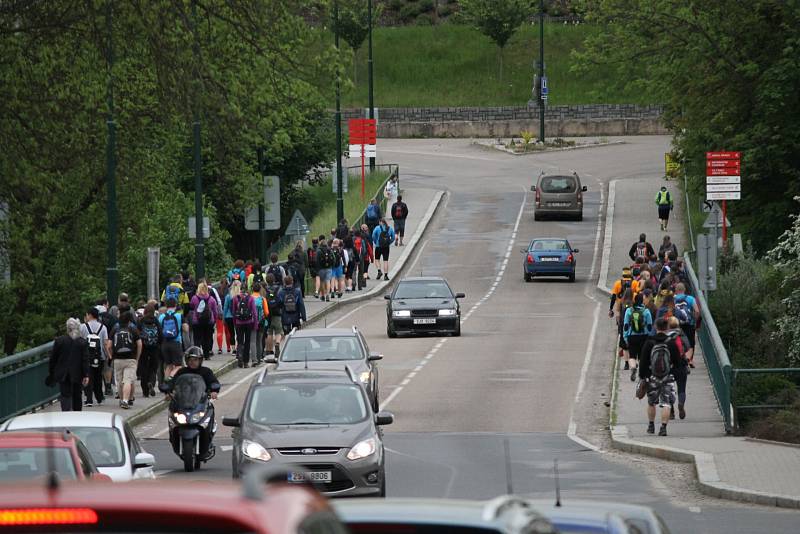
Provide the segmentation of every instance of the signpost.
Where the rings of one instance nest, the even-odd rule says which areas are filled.
[[[281,224],[280,215],[280,178],[277,176],[264,176],[264,197],[263,201],[264,213],[264,230],[275,230],[279,229]],[[250,230],[260,230],[259,221],[259,215],[260,207],[249,208],[245,213],[245,229]]]
[[[190,239],[196,239],[196,232],[197,228],[196,219],[193,215],[192,217],[188,217],[188,234]],[[208,239],[210,236],[210,222],[208,217],[202,217],[202,229],[203,239]]]
[[[722,200],[722,220],[727,222],[727,200],[741,200],[741,152],[735,151],[711,151],[706,153],[706,201]],[[722,233],[723,247],[727,247],[727,225],[722,224]]]
[[[670,153],[665,153],[665,176],[675,176],[679,170],[679,164],[673,157]]]
[[[362,176],[361,199],[363,200],[365,196],[365,158],[376,158],[376,119],[350,119],[348,123],[349,127],[350,151],[351,156],[355,153],[360,153],[361,159],[361,172]]]
[[[284,234],[288,236],[293,235],[304,238],[310,232],[308,222],[300,210],[296,209],[291,218],[289,223]]]

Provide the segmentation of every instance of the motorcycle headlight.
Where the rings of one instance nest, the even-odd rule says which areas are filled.
[[[271,456],[263,446],[255,442],[247,440],[243,440],[241,448],[243,454],[249,458],[266,462],[267,461],[271,460]]]
[[[392,316],[395,317],[410,317],[411,313],[410,310],[396,310],[392,312]]]
[[[440,309],[439,312],[439,316],[453,316],[457,313],[455,309]]]
[[[376,443],[374,438],[370,438],[360,442],[351,448],[346,457],[351,460],[356,460],[365,458],[370,456],[376,452]]]
[[[177,423],[183,425],[183,424],[187,424],[188,420],[185,414],[180,412],[176,412],[172,415]]]
[[[192,415],[190,419],[190,422],[194,424],[199,422],[204,418],[206,414],[203,410]]]
[[[359,374],[359,380],[362,384],[366,384],[370,381],[371,377],[371,372],[369,371],[364,371]]]

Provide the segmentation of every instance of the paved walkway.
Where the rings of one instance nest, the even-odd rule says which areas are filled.
[[[679,461],[695,462],[700,487],[704,492],[720,497],[800,509],[800,447],[759,442],[725,434],[723,422],[699,344],[695,359],[696,366],[687,380],[687,419],[671,421],[668,427],[669,437],[659,437],[646,434],[645,400],[637,400],[634,395],[634,384],[620,362],[617,369],[612,441],[617,448]],[[608,272],[601,271],[600,288],[607,290],[620,275],[622,267],[629,264],[628,250],[642,232],[646,233],[649,240],[657,250],[665,233],[660,230],[653,199],[659,187],[666,182],[677,203],[671,217],[668,233],[681,253],[688,247],[681,189],[674,182],[669,183],[657,178],[637,178],[614,181],[609,189],[609,218],[607,222],[604,260]]]
[[[439,205],[444,193],[433,189],[415,187],[413,188],[402,188],[401,193],[409,208],[409,215],[406,222],[405,246],[401,247],[392,247],[390,254],[390,281],[374,280],[376,272],[374,266],[370,270],[372,278],[364,290],[344,294],[342,298],[326,302],[315,299],[311,287],[311,296],[306,296],[306,307],[309,321],[318,321],[339,305],[368,299],[384,291],[392,282],[393,277],[399,272],[412,254],[424,231]],[[131,424],[136,425],[163,409],[166,405],[163,400],[163,395],[147,398],[141,397],[141,390],[137,381],[134,406],[125,410],[119,407],[119,402],[113,399],[107,399],[103,405],[97,405],[86,410],[111,412],[123,415]],[[234,368],[236,361],[231,353],[216,354],[203,364],[221,375]],[[58,404],[51,404],[42,411],[59,411]],[[215,335],[215,353],[217,351]]]

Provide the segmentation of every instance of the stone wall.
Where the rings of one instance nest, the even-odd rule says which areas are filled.
[[[379,118],[378,131],[379,137],[389,138],[418,137],[518,137],[523,129],[538,133],[539,107],[497,107],[383,108],[378,111]],[[669,133],[660,122],[662,107],[657,105],[605,104],[553,106],[545,108],[546,136],[580,136],[652,135]],[[363,109],[343,110],[343,120],[364,117]]]

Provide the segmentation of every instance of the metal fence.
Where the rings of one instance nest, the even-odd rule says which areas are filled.
[[[733,424],[734,428],[740,428],[740,420],[739,411],[775,410],[786,409],[792,406],[789,404],[774,404],[768,403],[756,404],[738,405],[736,401],[736,391],[737,383],[743,379],[739,377],[768,374],[781,375],[790,375],[794,374],[800,376],[800,368],[766,368],[762,369],[732,369],[731,395],[733,416]]]
[[[53,342],[52,342],[0,359],[0,422],[12,416],[30,411],[47,404],[56,399],[59,394],[57,388],[46,387],[45,380],[49,371],[49,360]]]

